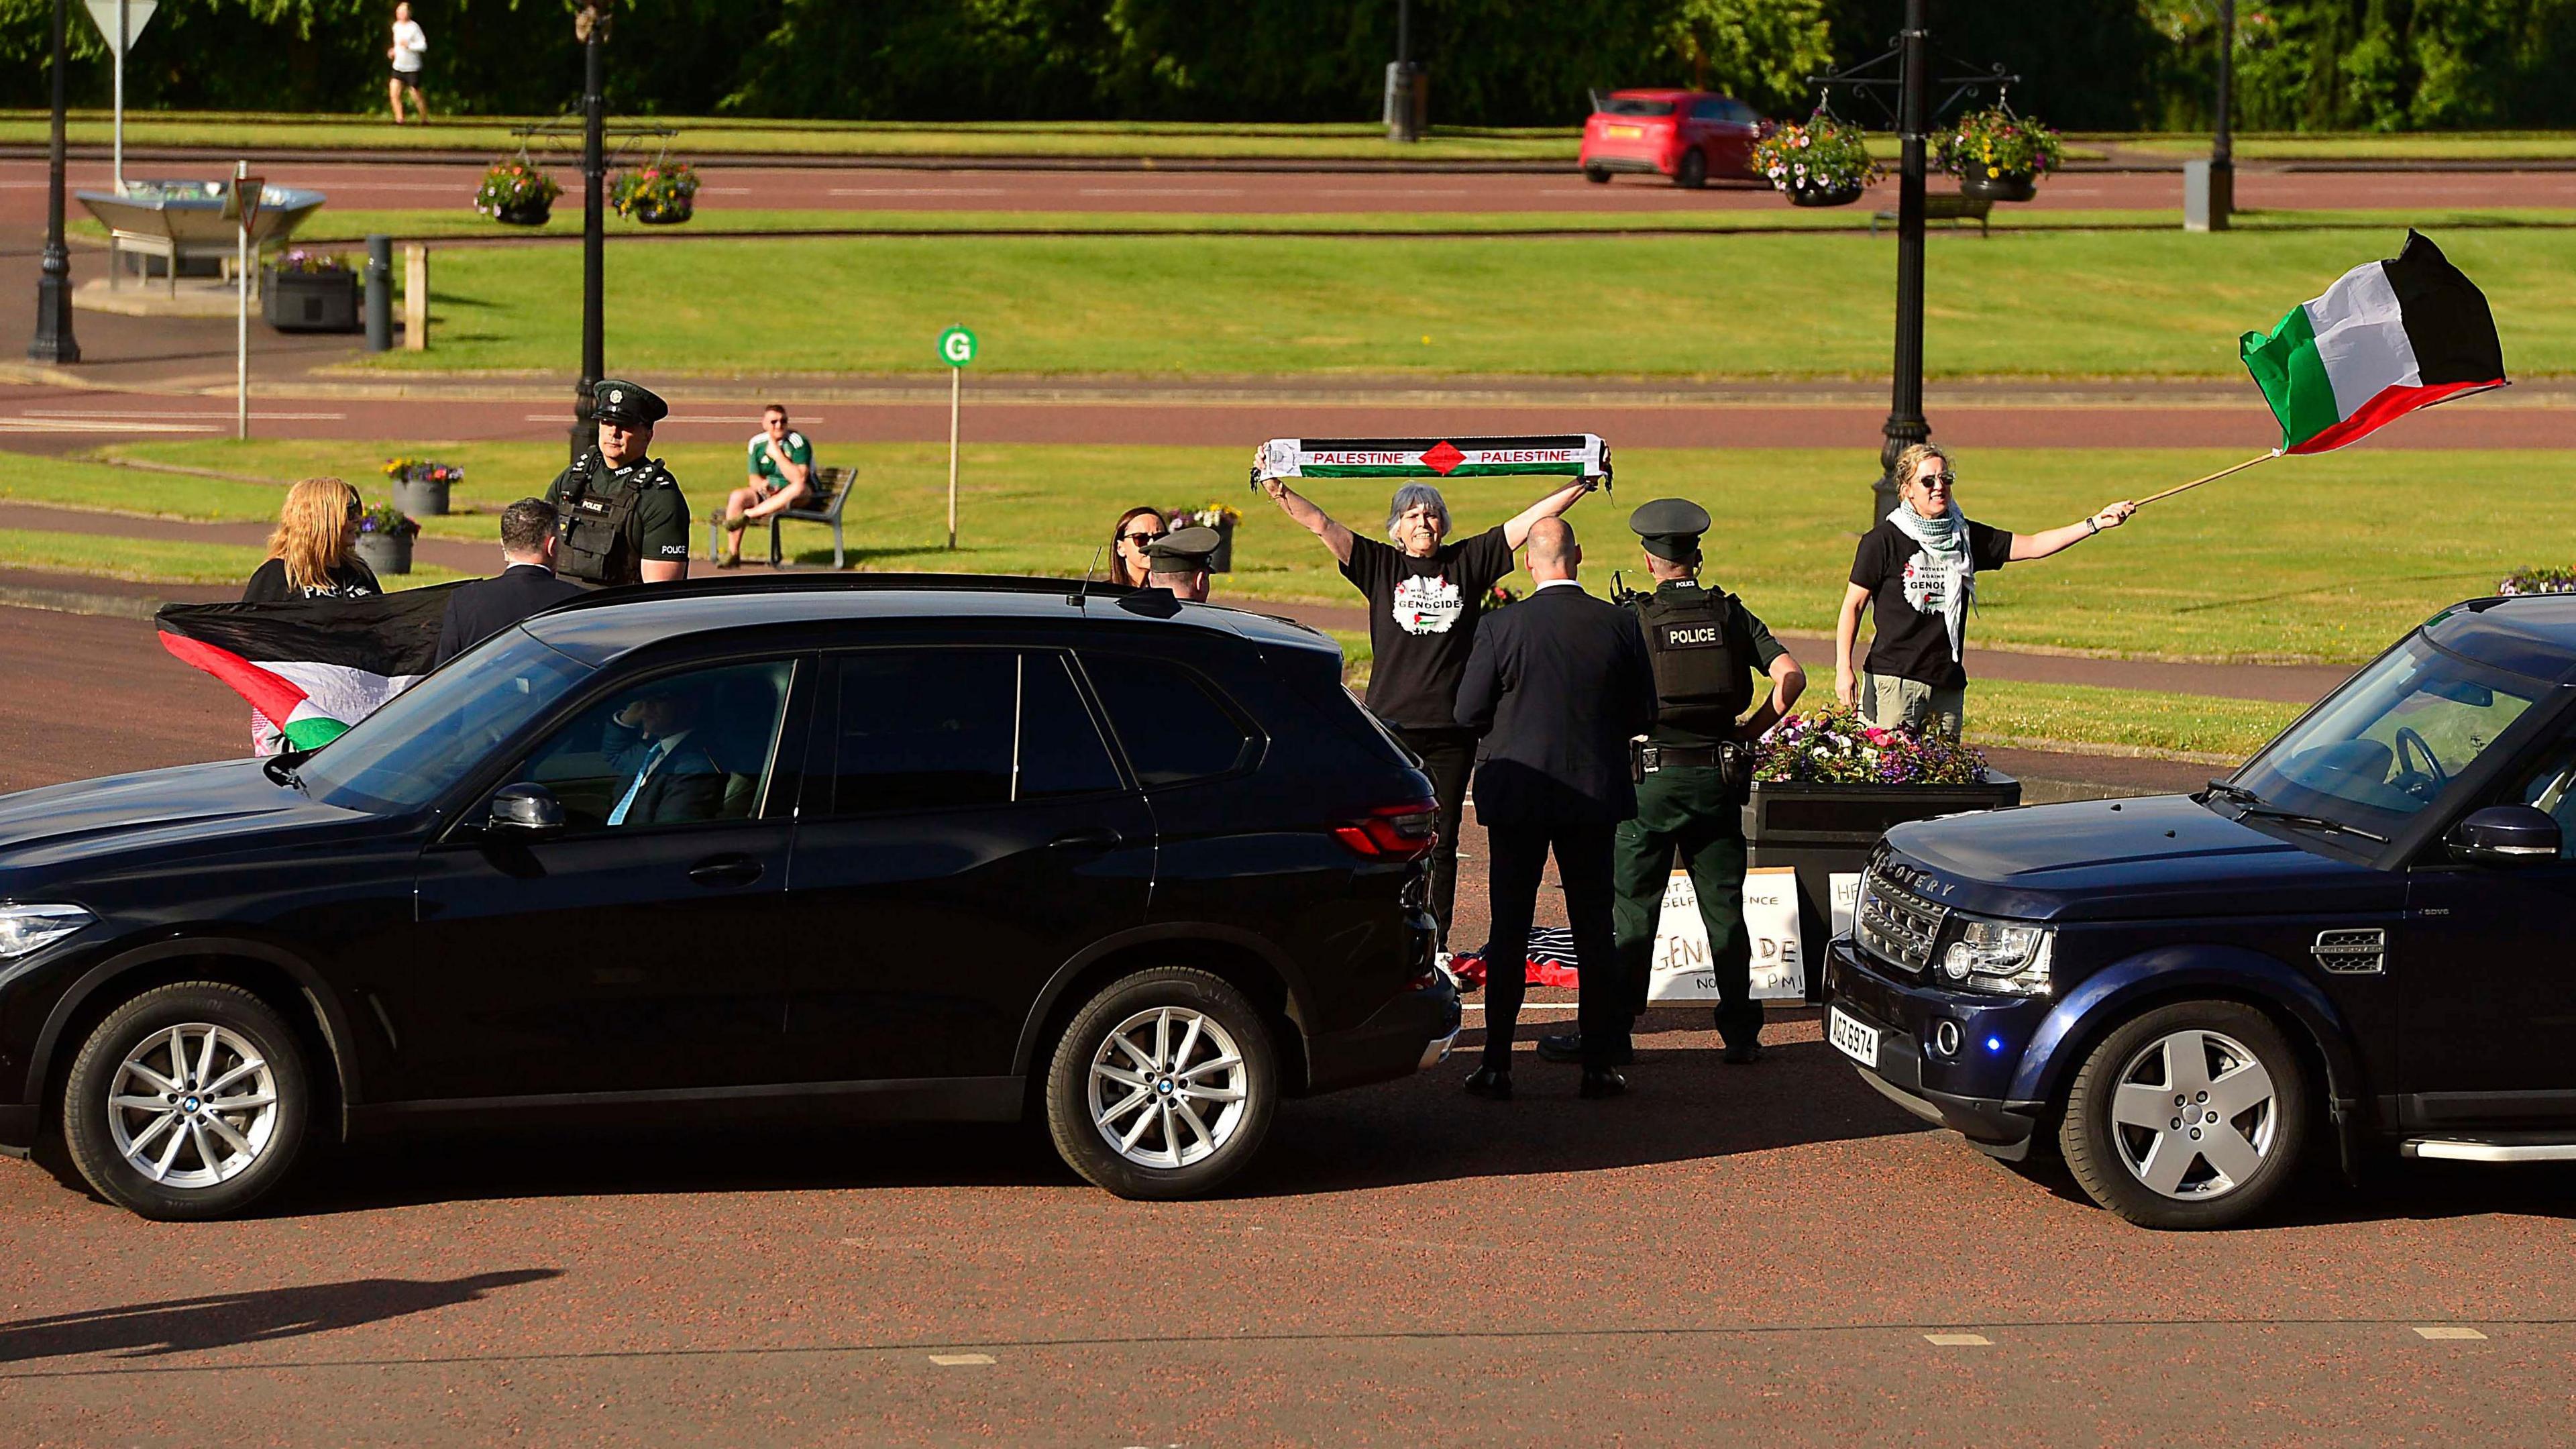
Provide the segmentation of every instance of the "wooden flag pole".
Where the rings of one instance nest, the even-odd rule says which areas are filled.
[[[2283,456],[2282,451],[2276,450],[2140,500],[2137,505],[2140,509],[2147,505],[2245,470],[2263,462]]]

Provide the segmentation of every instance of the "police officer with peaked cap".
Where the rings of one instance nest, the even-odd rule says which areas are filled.
[[[1750,944],[1741,915],[1747,850],[1740,816],[1751,782],[1751,743],[1779,719],[1803,691],[1806,675],[1762,622],[1731,595],[1702,585],[1700,536],[1712,526],[1708,512],[1689,500],[1667,498],[1646,503],[1630,517],[1657,588],[1650,594],[1626,596],[1644,629],[1657,695],[1656,723],[1632,750],[1639,812],[1619,827],[1616,838],[1614,922],[1616,949],[1631,1021],[1645,1009],[1658,916],[1676,858],[1691,874],[1720,996],[1715,1018],[1729,1064],[1757,1061],[1763,1010],[1750,996]],[[1580,1037],[1543,1037],[1538,1048],[1549,1060],[1581,1061]],[[1755,673],[1767,674],[1772,687],[1765,703],[1748,717]]]
[[[677,483],[660,461],[646,456],[656,424],[669,412],[666,403],[651,391],[625,380],[607,379],[595,384],[592,408],[598,431],[596,444],[556,478],[544,498],[556,511],[556,573],[592,586],[674,581],[686,578],[691,514]]]
[[[1205,601],[1209,593],[1209,559],[1223,541],[1216,528],[1193,526],[1169,532],[1148,546],[1147,585],[1168,590],[1177,598],[1183,601]]]

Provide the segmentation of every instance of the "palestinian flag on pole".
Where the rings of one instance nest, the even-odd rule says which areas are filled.
[[[250,604],[166,605],[155,614],[160,640],[170,654],[217,677],[239,694],[282,735],[285,749],[310,750],[331,741],[431,669],[447,600],[457,584],[380,595]]]
[[[2241,357],[2282,426],[2281,453],[2308,454],[2342,448],[2409,411],[2506,383],[2500,342],[2484,295],[2426,238],[2412,230],[2399,258],[2368,263],[2345,274],[2320,297],[2290,311],[2269,335],[2250,332],[2240,338]]]
[[[1609,447],[1595,434],[1494,437],[1275,439],[1262,444],[1254,470],[1256,483],[1260,478],[1372,478],[1549,475],[1608,478],[1611,471]]]

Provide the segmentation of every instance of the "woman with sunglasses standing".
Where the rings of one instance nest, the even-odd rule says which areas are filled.
[[[381,594],[382,587],[370,568],[354,554],[364,507],[358,490],[336,477],[312,477],[292,484],[282,505],[279,521],[268,542],[268,555],[249,578],[241,601],[245,603],[271,603],[322,598],[353,598]],[[264,756],[278,753],[284,737],[256,710],[251,717],[254,753]]]
[[[2035,534],[2016,534],[1965,518],[1954,498],[1955,476],[1946,453],[1927,442],[1909,445],[1897,459],[1901,504],[1859,541],[1838,623],[1836,689],[1840,702],[1877,728],[1930,727],[1955,739],[1962,733],[1966,677],[1963,665],[1967,614],[1975,599],[1976,575],[2011,563],[2042,559],[2127,520],[2136,504],[2119,501],[2074,524]],[[1875,637],[1856,677],[1854,655],[1863,607],[1875,610]]]
[[[1121,515],[1113,529],[1110,579],[1111,583],[1141,588],[1146,586],[1150,563],[1146,550],[1169,531],[1164,517],[1156,508],[1139,506]]]

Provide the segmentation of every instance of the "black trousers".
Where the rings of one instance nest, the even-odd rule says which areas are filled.
[[[1396,728],[1405,744],[1419,756],[1432,783],[1438,806],[1438,839],[1431,856],[1431,907],[1439,928],[1442,950],[1458,949],[1448,939],[1453,920],[1458,841],[1478,738],[1468,729]]]
[[[1487,1034],[1483,1061],[1487,1067],[1508,1071],[1517,1018],[1524,995],[1527,953],[1536,897],[1550,850],[1555,854],[1575,946],[1580,983],[1578,1019],[1587,1067],[1608,1066],[1630,1037],[1624,978],[1618,969],[1613,921],[1615,824],[1607,823],[1500,823],[1487,819],[1492,927],[1487,950]]]

